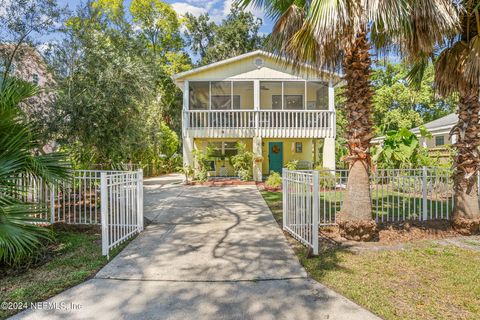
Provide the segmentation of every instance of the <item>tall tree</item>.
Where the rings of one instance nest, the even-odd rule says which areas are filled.
[[[203,65],[226,59],[232,57],[258,49],[263,48],[264,37],[258,33],[263,21],[255,17],[252,13],[242,11],[238,5],[234,4],[226,18],[218,25],[210,21],[208,14],[201,15],[197,18],[190,14],[186,14],[186,30],[185,35],[188,43],[194,54],[200,54],[199,65]]]
[[[412,81],[417,82],[422,78],[427,62],[433,57],[435,68],[435,84],[438,91],[444,97],[456,92],[459,96],[458,112],[458,122],[453,128],[450,134],[456,136],[457,140],[454,144],[457,154],[454,161],[455,172],[454,177],[454,206],[452,216],[454,227],[461,232],[468,233],[478,231],[480,227],[480,211],[477,190],[477,178],[480,167],[479,141],[480,129],[479,121],[480,103],[479,99],[480,77],[480,0],[444,1],[449,5],[452,19],[456,19],[457,25],[437,40],[438,46],[433,48],[428,46],[424,47],[424,42],[430,40],[438,31],[430,27],[430,21],[435,20],[438,12],[429,7],[427,2],[417,0],[414,4],[412,13],[408,20],[407,28],[415,30],[416,34],[405,32],[400,35],[400,44],[404,54],[415,62],[410,75]],[[419,19],[420,14],[424,14],[424,20]]]
[[[171,128],[179,132],[181,128],[181,94],[172,81],[171,75],[191,67],[189,56],[183,51],[184,45],[179,30],[180,24],[175,12],[166,2],[134,0],[128,6],[121,0],[95,0],[80,6],[76,13],[67,21],[64,32],[65,37],[61,45],[55,46],[49,61],[55,71],[58,85],[57,114],[49,124],[62,148],[68,149],[78,165],[87,165],[94,163],[116,163],[129,161],[146,165],[161,166],[172,159],[179,146],[178,136]]]
[[[150,130],[152,133],[160,127],[159,121],[164,121],[179,134],[181,130],[182,95],[180,90],[176,87],[171,78],[173,74],[190,69],[191,67],[190,59],[184,50],[184,42],[181,36],[180,29],[180,23],[177,15],[170,5],[159,0],[133,0],[129,9],[132,16],[133,27],[140,39],[145,43],[146,53],[146,59],[150,65],[150,71],[154,77],[157,93],[157,98],[153,104],[149,114],[151,119],[152,126]]]
[[[409,70],[408,66],[404,63],[395,63],[384,62],[377,64],[372,74],[372,84],[374,89],[373,104],[373,116],[376,135],[382,135],[391,130],[398,130],[402,128],[408,129],[412,128],[454,112],[457,102],[456,96],[449,96],[441,100],[435,92],[434,83],[434,72],[432,63],[426,68],[424,78],[418,86],[411,84],[406,80]]]
[[[8,43],[9,46],[0,46],[0,58],[2,58],[3,70],[3,79],[7,79],[6,75],[11,71],[11,66],[17,54],[21,53],[20,47],[25,44],[35,45],[35,39],[57,30],[65,15],[66,9],[58,6],[56,0],[20,0],[14,1],[0,0],[0,44],[4,45]]]
[[[385,0],[369,1],[351,0],[329,1],[316,0],[312,1],[242,0],[244,6],[251,3],[265,8],[270,15],[277,20],[271,38],[271,46],[276,54],[285,57],[299,68],[304,63],[312,64],[319,69],[328,68],[332,70],[343,68],[346,85],[345,91],[346,101],[344,109],[346,118],[349,124],[346,130],[347,143],[349,154],[345,159],[349,165],[349,174],[345,199],[341,209],[337,216],[340,229],[345,237],[360,240],[370,240],[375,230],[375,223],[372,219],[369,180],[369,171],[371,163],[369,151],[371,139],[374,135],[373,131],[372,112],[371,64],[370,53],[373,44],[380,47],[385,41],[382,35],[386,30],[399,28],[403,18],[408,12],[409,7],[405,1]]]

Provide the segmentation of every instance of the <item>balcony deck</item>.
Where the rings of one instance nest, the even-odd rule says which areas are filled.
[[[183,121],[184,135],[189,137],[208,138],[245,138],[257,136],[267,138],[335,138],[335,111],[319,110],[191,110],[183,112]]]

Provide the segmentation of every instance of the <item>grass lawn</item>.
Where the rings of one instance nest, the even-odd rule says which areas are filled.
[[[480,252],[451,246],[436,245],[433,241],[426,241],[419,245],[412,244],[402,250],[366,251],[359,253],[353,253],[339,248],[321,252],[319,256],[310,259],[305,258],[306,249],[295,241],[291,241],[297,255],[311,277],[347,297],[385,319],[480,319]],[[281,225],[282,213],[282,204],[281,193],[261,192],[277,220]]]
[[[387,221],[398,220],[402,218],[416,219],[423,214],[423,201],[421,195],[407,194],[393,191],[377,192],[374,188],[372,191],[372,206],[373,214],[378,216],[380,221]],[[446,199],[439,196],[429,194],[426,204],[427,206],[427,215],[430,217],[442,216],[446,217],[447,213],[452,211],[453,203],[451,198]],[[320,192],[320,204],[324,209],[326,216],[331,216],[340,209],[345,190],[337,190],[336,192],[332,191]]]
[[[0,276],[0,302],[25,302],[29,305],[32,302],[43,301],[61,292],[90,278],[102,267],[109,261],[101,253],[101,234],[96,230],[92,228],[73,228],[64,227],[55,229],[56,238],[53,247],[53,257],[45,263],[37,267],[28,268],[25,272],[6,273]],[[4,310],[0,309],[0,320],[17,312],[13,310]],[[121,246],[116,248],[110,255],[111,259],[127,245],[124,242]]]

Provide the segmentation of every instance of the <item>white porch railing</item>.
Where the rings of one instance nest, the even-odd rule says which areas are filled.
[[[74,170],[71,179],[63,181],[57,187],[49,187],[41,179],[30,176],[21,177],[17,183],[21,192],[22,200],[40,205],[46,209],[43,214],[36,217],[45,220],[45,223],[53,223],[101,225],[102,231],[102,253],[108,256],[110,250],[135,234],[143,230],[143,171],[112,171],[90,170]]]
[[[335,137],[335,111],[317,110],[190,110],[184,112],[184,129],[197,130],[206,130],[206,131],[219,129],[223,130],[236,129],[251,129],[251,135],[258,135],[268,137]]]
[[[429,167],[425,167],[417,169],[379,169],[370,176],[370,191],[372,202],[372,217],[379,223],[399,222],[409,220],[425,221],[443,219],[449,219],[450,213],[453,208],[453,182],[449,170],[441,168]],[[318,249],[318,233],[316,239],[314,232],[319,226],[336,225],[336,214],[341,208],[345,195],[345,191],[348,174],[348,170],[321,170],[291,171],[283,169],[283,228],[302,243],[313,248],[314,252]]]

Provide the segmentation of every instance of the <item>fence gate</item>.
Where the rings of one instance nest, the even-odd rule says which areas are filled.
[[[318,183],[319,176],[318,171],[289,171],[283,168],[283,229],[292,235],[296,239],[308,247],[312,248],[314,255],[318,254],[318,231],[319,223],[318,219],[319,215],[319,196]]]
[[[53,223],[101,225],[102,235],[102,254],[108,256],[111,249],[143,230],[143,170],[133,171],[74,170],[71,174],[71,178],[61,182],[55,186],[49,186],[40,178],[29,175],[21,176],[16,180],[16,187],[21,191],[21,200],[36,204],[45,209],[41,214],[36,215],[36,218],[42,219],[41,223]]]
[[[422,221],[448,219],[454,204],[453,184],[452,175],[448,169],[433,167],[424,167],[412,169],[379,169],[370,175],[370,192],[372,204],[372,218],[379,223],[393,223],[410,220]],[[283,169],[283,229],[303,244],[312,248],[315,255],[318,251],[318,226],[336,225],[336,214],[341,208],[345,195],[348,176],[348,170],[289,170]]]
[[[136,172],[101,173],[101,211],[102,233],[102,253],[108,257],[109,251],[138,232],[143,231],[143,175],[141,170]]]

